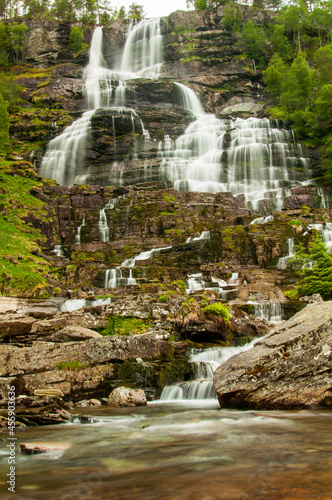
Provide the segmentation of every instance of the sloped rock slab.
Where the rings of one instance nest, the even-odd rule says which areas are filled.
[[[255,409],[290,409],[313,408],[332,408],[332,301],[310,304],[289,320],[276,327],[252,348],[231,358],[217,369],[213,379],[219,402],[222,408]]]

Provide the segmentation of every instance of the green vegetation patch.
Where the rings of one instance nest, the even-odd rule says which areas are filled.
[[[76,371],[84,368],[88,365],[87,364],[83,364],[77,361],[71,361],[67,362],[62,362],[58,363],[57,368],[59,370],[69,370]]]
[[[100,333],[105,336],[114,335],[133,335],[142,334],[147,332],[151,325],[151,321],[138,319],[133,317],[123,317],[118,315],[108,317],[106,328],[101,331]]]
[[[210,314],[220,316],[224,319],[225,322],[228,322],[230,318],[230,312],[228,306],[219,302],[217,303],[211,304],[203,308],[202,311],[206,314]]]

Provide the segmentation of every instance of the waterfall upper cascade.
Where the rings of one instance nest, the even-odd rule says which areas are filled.
[[[193,350],[189,360],[195,364],[196,376],[195,380],[183,382],[174,385],[166,386],[163,390],[159,400],[166,401],[196,400],[216,398],[216,396],[212,380],[213,374],[217,367],[225,362],[232,356],[249,349],[260,339],[256,339],[244,346],[236,347],[225,347],[208,349],[201,351]]]
[[[174,141],[167,134],[156,148],[151,149],[150,154],[159,156],[161,166],[151,172],[148,164],[140,170],[139,181],[162,180],[172,183],[175,189],[186,191],[217,192],[231,192],[236,196],[243,196],[249,208],[266,210],[262,200],[268,200],[269,210],[280,210],[283,206],[283,200],[294,186],[309,184],[308,162],[305,149],[296,143],[292,131],[283,129],[277,121],[256,118],[218,119],[215,115],[206,113],[197,94],[181,83],[175,81],[181,106],[192,114],[192,121],[183,134]],[[123,51],[121,63],[118,68],[107,69],[102,53],[102,28],[96,28],[91,45],[89,62],[84,75],[88,109],[81,118],[65,129],[63,133],[51,141],[41,166],[40,175],[56,179],[59,183],[68,185],[89,181],[84,164],[84,148],[91,130],[91,120],[97,109],[117,110],[130,118],[133,124],[132,136],[134,141],[137,133],[134,126],[134,118],[139,120],[141,137],[149,140],[150,136],[134,109],[125,108],[127,81],[136,78],[155,78],[160,76],[160,69],[163,62],[163,45],[159,19],[142,20],[129,31]],[[127,182],[123,175],[124,166],[117,163],[116,148],[106,174],[107,184],[122,185]],[[134,144],[132,159],[137,159],[138,153]],[[115,125],[113,116],[113,134],[115,143]],[[132,184],[134,179],[127,179]]]
[[[88,111],[64,130],[61,134],[50,141],[47,151],[40,168],[40,176],[54,179],[62,185],[71,185],[82,180],[82,175],[84,171],[85,148],[91,129],[91,119],[97,109],[109,109],[113,107],[119,108],[120,113],[125,105],[126,80],[142,77],[149,78],[158,78],[163,59],[162,42],[159,18],[143,20],[129,31],[123,52],[120,68],[112,70],[107,68],[102,53],[102,46],[103,32],[101,27],[97,27],[93,34],[90,50],[89,62],[84,72],[85,91]],[[129,113],[131,121],[136,114],[134,110],[127,109],[123,112]],[[142,123],[142,134],[146,139],[149,135]]]

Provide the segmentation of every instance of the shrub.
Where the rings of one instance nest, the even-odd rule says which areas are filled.
[[[228,306],[219,302],[217,303],[211,304],[207,306],[202,309],[205,315],[206,314],[210,314],[220,316],[224,319],[225,322],[228,322],[230,318],[230,312]]]

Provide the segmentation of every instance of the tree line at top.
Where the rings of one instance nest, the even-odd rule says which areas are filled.
[[[81,22],[86,25],[103,24],[116,19],[134,19],[139,20],[146,16],[145,15],[143,6],[133,2],[129,7],[127,11],[125,7],[113,8],[110,0],[0,0],[0,19],[13,19],[19,17],[24,17],[40,19],[47,19],[71,22]]]

